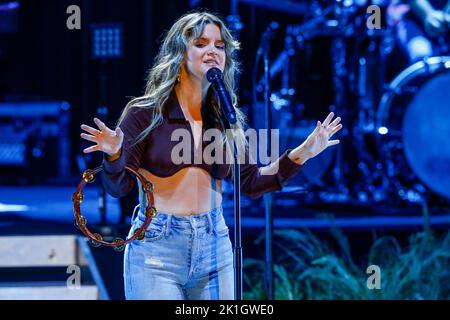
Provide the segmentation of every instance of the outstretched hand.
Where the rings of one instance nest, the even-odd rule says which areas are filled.
[[[339,144],[340,140],[328,140],[344,126],[338,123],[342,120],[339,116],[331,122],[334,116],[334,112],[330,112],[330,113],[322,123],[319,120],[314,130],[301,145],[289,153],[289,157],[293,160],[301,164],[303,164],[307,160],[316,156],[326,149],[327,147]]]
[[[440,10],[432,10],[425,16],[424,23],[425,30],[427,34],[431,37],[437,37],[444,34],[446,31],[448,22],[448,14],[447,14]]]
[[[80,136],[84,139],[96,143],[96,145],[91,146],[83,150],[84,153],[90,153],[96,151],[102,151],[110,156],[114,155],[119,152],[122,146],[124,135],[121,129],[118,127],[114,130],[109,129],[100,119],[94,118],[95,123],[99,129],[94,128],[84,124],[81,125],[81,129],[89,133],[90,134],[83,133],[82,132]]]

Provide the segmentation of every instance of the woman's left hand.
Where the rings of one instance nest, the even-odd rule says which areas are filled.
[[[318,121],[315,129],[300,146],[291,151],[288,155],[289,158],[299,164],[303,164],[309,159],[314,157],[324,151],[327,147],[339,144],[340,140],[328,140],[344,126],[338,123],[342,120],[339,116],[331,122],[334,116],[334,112],[330,112],[322,124],[320,121]]]

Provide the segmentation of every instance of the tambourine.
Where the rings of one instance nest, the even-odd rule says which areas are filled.
[[[143,224],[140,228],[135,230],[134,234],[129,238],[125,240],[118,238],[114,239],[113,242],[108,242],[104,241],[102,236],[98,233],[92,233],[87,227],[87,220],[80,212],[80,205],[84,198],[82,191],[86,184],[91,183],[95,180],[95,175],[99,173],[103,168],[100,166],[94,169],[88,169],[83,172],[81,180],[72,196],[73,205],[76,225],[89,240],[89,242],[92,246],[97,247],[101,245],[112,247],[117,251],[123,251],[127,243],[137,239],[138,240],[144,240],[147,228],[150,224],[152,219],[157,215],[157,211],[154,206],[153,187],[152,183],[147,180],[140,174],[136,171],[126,166],[125,169],[134,174],[140,182],[147,201],[147,205],[145,209],[145,220]]]

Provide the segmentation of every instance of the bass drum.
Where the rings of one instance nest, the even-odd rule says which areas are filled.
[[[399,193],[405,193],[403,188],[415,191],[418,195],[423,194],[430,190],[443,197],[450,199],[450,56],[442,56],[438,57],[431,57],[413,64],[400,73],[390,84],[388,90],[382,97],[377,113],[377,124],[378,132],[377,136],[378,148],[389,182],[396,186]]]

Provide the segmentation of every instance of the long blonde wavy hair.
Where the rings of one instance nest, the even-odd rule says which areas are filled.
[[[141,142],[152,130],[163,122],[163,108],[175,86],[185,54],[191,41],[202,36],[205,25],[212,23],[216,24],[221,32],[222,39],[225,43],[225,51],[226,57],[223,78],[226,88],[230,94],[237,117],[237,124],[232,127],[239,151],[247,145],[243,130],[246,124],[245,115],[236,107],[238,101],[235,91],[236,82],[235,78],[239,71],[239,64],[234,58],[233,53],[241,48],[239,42],[234,39],[230,32],[220,18],[208,12],[192,12],[184,15],[175,22],[165,36],[153,66],[149,72],[144,94],[129,101],[123,111],[118,121],[119,126],[130,109],[136,107],[150,109],[152,113],[152,120],[150,124],[136,139],[136,143]],[[204,103],[212,107],[206,112],[213,112],[212,116],[218,120],[222,119],[220,105],[213,92],[213,86],[209,86]],[[227,159],[232,159],[232,143],[221,124],[222,138],[222,143],[226,144]]]

